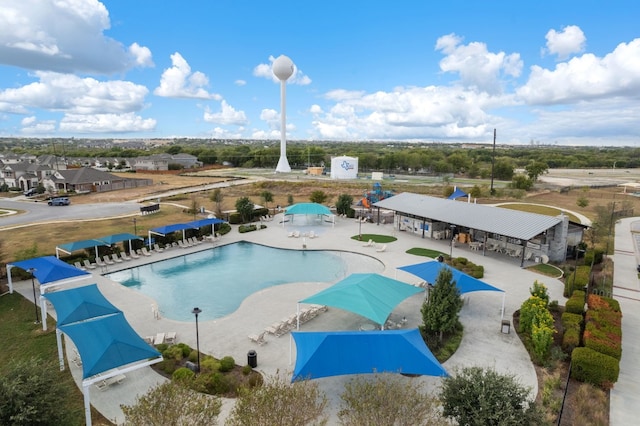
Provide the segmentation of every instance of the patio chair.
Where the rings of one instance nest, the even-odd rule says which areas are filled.
[[[154,339],[154,345],[158,345],[164,343],[165,341],[165,333],[157,333]]]
[[[253,334],[248,336],[248,337],[251,341],[260,345],[261,346],[267,342],[264,337],[265,337],[265,332],[262,332],[256,335]]]
[[[127,377],[123,374],[119,374],[119,375],[111,377],[108,378],[98,382],[96,382],[96,387],[100,390],[104,390],[108,388],[110,386],[115,384],[119,384]]]
[[[166,334],[164,343],[171,344],[175,344],[176,340],[177,333],[175,332],[167,332]]]
[[[83,261],[84,267],[88,269],[96,269],[96,264],[92,264],[88,259],[84,259]]]
[[[533,252],[528,250],[525,250],[525,255],[524,260],[527,261],[531,259],[533,255]]]
[[[116,263],[121,263],[124,261],[115,253],[114,252],[111,256],[112,260]]]

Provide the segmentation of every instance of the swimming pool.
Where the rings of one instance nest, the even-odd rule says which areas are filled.
[[[336,282],[353,273],[362,272],[380,273],[383,269],[382,263],[371,257],[355,253],[336,251],[307,251],[279,249],[246,242],[239,242],[105,275],[109,279],[136,290],[154,299],[163,317],[181,321],[189,321],[193,319],[192,309],[196,306],[202,309],[201,320],[209,320],[219,318],[234,312],[246,297],[262,289],[276,285],[298,282]]]

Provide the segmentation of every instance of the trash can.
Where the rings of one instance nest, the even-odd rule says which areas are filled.
[[[247,361],[249,366],[253,367],[251,368],[256,368],[257,366],[257,352],[254,350],[250,350],[247,355],[248,361]]]
[[[509,334],[510,332],[510,320],[502,320],[501,323],[501,332],[504,334]]]

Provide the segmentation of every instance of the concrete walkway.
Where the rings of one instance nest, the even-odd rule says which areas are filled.
[[[622,313],[622,333],[623,337],[619,379],[610,393],[610,426],[625,426],[639,424],[638,416],[640,404],[640,285],[636,268],[639,262],[640,217],[623,219],[616,223],[615,230],[614,278],[614,286],[613,297],[620,302]]]
[[[448,254],[451,249],[447,242],[425,239],[415,235],[396,231],[392,225],[358,224],[355,220],[338,218],[334,228],[330,224],[312,226],[288,224],[284,229],[277,218],[267,223],[267,229],[240,235],[236,229],[216,242],[203,244],[189,249],[176,248],[131,262],[115,265],[93,274],[92,279],[110,301],[124,312],[128,321],[141,336],[150,336],[160,332],[176,331],[178,341],[196,347],[194,322],[181,322],[162,317],[155,319],[151,308],[155,302],[137,292],[106,279],[100,274],[115,271],[115,267],[129,267],[141,262],[155,261],[242,240],[288,249],[302,249],[303,238],[288,238],[288,232],[295,229],[301,232],[313,231],[320,237],[303,240],[308,250],[338,250],[363,254],[368,261],[351,263],[348,273],[371,272],[371,259],[379,259],[379,273],[416,285],[421,279],[402,271],[397,271],[397,267],[423,262],[431,259],[405,253],[408,249],[416,247],[431,248]],[[289,357],[295,362],[295,346],[288,335],[280,337],[268,336],[266,345],[258,346],[246,337],[261,331],[274,322],[295,313],[298,301],[328,287],[334,283],[309,282],[280,285],[268,288],[249,296],[236,312],[220,319],[200,322],[200,347],[202,352],[218,357],[232,355],[238,364],[246,364],[248,350],[256,350],[258,354],[258,370],[267,375],[284,374],[288,379],[294,369]],[[514,330],[507,334],[501,332],[502,292],[477,292],[464,295],[465,302],[460,318],[465,328],[464,338],[458,351],[443,366],[451,373],[464,366],[480,366],[493,368],[500,372],[515,375],[522,384],[530,388],[532,397],[538,393],[535,370],[524,347]],[[529,295],[529,289],[536,279],[549,287],[550,298],[563,302],[563,282],[519,268],[519,259],[491,252],[486,255],[460,247],[453,247],[453,256],[463,256],[485,267],[484,281],[505,291],[505,318],[510,319],[513,313]],[[91,402],[106,417],[121,425],[124,418],[119,404],[133,404],[136,397],[163,380],[148,367],[138,372],[128,373],[125,381],[101,391],[92,386]],[[301,330],[357,330],[363,322],[363,317],[331,307],[327,312],[302,326]],[[340,402],[339,396],[351,376],[339,376],[316,380],[330,400],[330,424],[336,423]],[[420,309],[425,295],[421,293],[400,304],[392,314],[392,318],[407,318],[406,328],[415,328],[421,323]],[[395,235],[399,240],[388,244],[385,252],[377,252],[374,247],[364,247],[363,243],[350,239],[360,231],[364,234]],[[441,379],[431,377],[405,378],[423,382],[435,392]],[[222,425],[234,401],[225,400],[220,421]],[[28,297],[31,282],[16,283],[16,288]],[[80,383],[80,370],[71,363],[72,373]]]

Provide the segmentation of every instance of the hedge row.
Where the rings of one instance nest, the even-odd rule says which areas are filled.
[[[584,346],[619,360],[621,357],[622,349],[621,312],[614,309],[619,309],[619,305],[615,300],[595,295],[589,295],[588,302],[589,308],[585,317],[585,321]]]
[[[574,314],[582,315],[584,311],[585,297],[585,291],[575,290],[569,300],[565,304],[565,312],[568,312]]]
[[[581,290],[588,285],[590,276],[590,271],[591,269],[589,265],[584,265],[582,266],[578,266],[573,272],[573,273],[566,277],[564,287],[564,291],[563,293],[564,297],[569,297],[577,290]]]
[[[569,354],[580,344],[580,336],[582,321],[583,319],[581,315],[566,312],[562,314],[561,320],[563,328],[562,349]]]
[[[571,377],[575,379],[608,389],[618,380],[619,372],[619,361],[612,357],[598,352],[592,349],[585,347],[578,347],[573,350],[571,356],[572,362]]]

